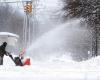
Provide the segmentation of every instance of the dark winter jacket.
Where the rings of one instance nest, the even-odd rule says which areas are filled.
[[[3,59],[4,55],[7,55],[8,53],[8,51],[7,53],[5,49],[7,45],[7,43],[5,41],[0,47],[0,57],[2,57]]]

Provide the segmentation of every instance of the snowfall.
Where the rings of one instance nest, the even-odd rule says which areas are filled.
[[[11,59],[7,56],[4,56],[4,65],[2,66],[0,66],[0,80],[100,80],[100,56],[83,61],[79,62],[73,61],[70,56],[66,55],[63,55],[59,57],[53,57],[49,59],[45,61],[39,60],[40,61],[34,60],[33,60],[36,56],[36,58],[40,58],[41,56],[42,55],[38,53],[41,52],[45,52],[49,53],[50,49],[51,50],[53,55],[56,54],[53,52],[53,48],[54,49],[60,50],[58,49],[64,46],[61,45],[65,45],[65,42],[63,41],[69,41],[64,38],[69,38],[64,36],[67,36],[62,34],[67,34],[64,32],[69,32],[65,30],[67,30],[71,31],[67,27],[73,24],[68,24],[66,29],[66,25],[65,27],[58,28],[51,31],[38,40],[34,45],[35,45],[35,49],[34,46],[30,46],[33,51],[30,52],[34,52],[35,57],[33,56],[32,55],[31,61],[31,65],[29,66],[25,66],[21,67],[19,66],[15,66],[15,65]],[[46,54],[41,54],[43,55],[43,59],[44,57],[46,58]],[[50,56],[48,53],[47,56],[51,57]],[[50,42],[48,43],[48,45],[46,41]],[[73,23],[76,23],[76,19],[75,22]],[[57,55],[59,54],[57,53],[56,53]],[[59,36],[60,33],[60,38]],[[42,44],[42,48],[41,46]],[[35,53],[36,51],[36,55]],[[56,42],[57,41],[59,42]]]
[[[9,57],[5,56],[4,59],[4,65],[2,66],[0,66],[0,80],[100,80],[100,56],[93,58],[89,60],[80,62],[76,62],[72,60],[68,59],[66,61],[65,57],[59,58],[57,58],[53,60],[46,62],[39,62],[33,61],[31,58],[31,65],[29,66],[25,66],[21,67],[19,66],[15,66],[15,65],[11,59]]]

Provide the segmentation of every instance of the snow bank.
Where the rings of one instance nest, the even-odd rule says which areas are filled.
[[[4,60],[5,64],[2,66],[0,66],[0,80],[100,80],[100,56],[86,61],[80,62],[76,62],[69,60],[65,60],[62,58],[61,60],[61,57],[58,61],[48,62],[42,62],[44,63],[39,62],[35,62],[30,66],[19,67],[14,66],[14,63],[13,65],[10,59],[5,57]],[[7,62],[7,66],[6,64]]]

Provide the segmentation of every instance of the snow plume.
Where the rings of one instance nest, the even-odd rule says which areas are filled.
[[[83,43],[85,42],[84,38],[85,37],[85,38],[89,36],[87,36],[88,34],[88,33],[86,34],[87,31],[85,29],[81,30],[79,29],[81,29],[80,26],[80,19],[76,20],[73,20],[69,21],[66,23],[58,26],[54,29],[44,34],[39,38],[27,49],[27,53],[28,55],[32,55],[33,59],[42,60],[46,60],[51,58],[52,56],[56,58],[61,56],[64,55],[70,55],[70,52],[74,50],[72,49],[76,50],[76,48],[75,48],[78,44],[79,43]],[[83,36],[84,36],[84,37],[80,37]],[[80,40],[77,40],[78,39]]]

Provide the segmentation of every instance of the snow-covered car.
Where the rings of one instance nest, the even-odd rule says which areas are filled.
[[[0,32],[0,44],[4,43],[2,42],[7,42],[8,46],[9,45],[15,46],[19,38],[19,35],[13,33],[5,32]]]
[[[21,56],[19,56],[21,53],[17,53],[17,51],[14,52],[14,47],[16,47],[17,43],[18,43],[19,35],[13,33],[9,33],[9,32],[0,32],[0,46],[3,42],[7,42],[8,45],[7,47],[8,51],[11,51],[13,54],[12,55],[16,54],[17,53],[17,54],[15,58],[19,58],[20,59],[19,57]],[[23,65],[30,65],[30,58],[26,58],[24,60],[21,61],[23,62]],[[18,59],[17,62],[15,62],[16,60],[15,61],[13,60],[14,62],[17,63],[18,62]],[[12,47],[11,46],[12,46]],[[11,48],[11,49],[10,49]],[[12,50],[12,51],[11,51]]]

